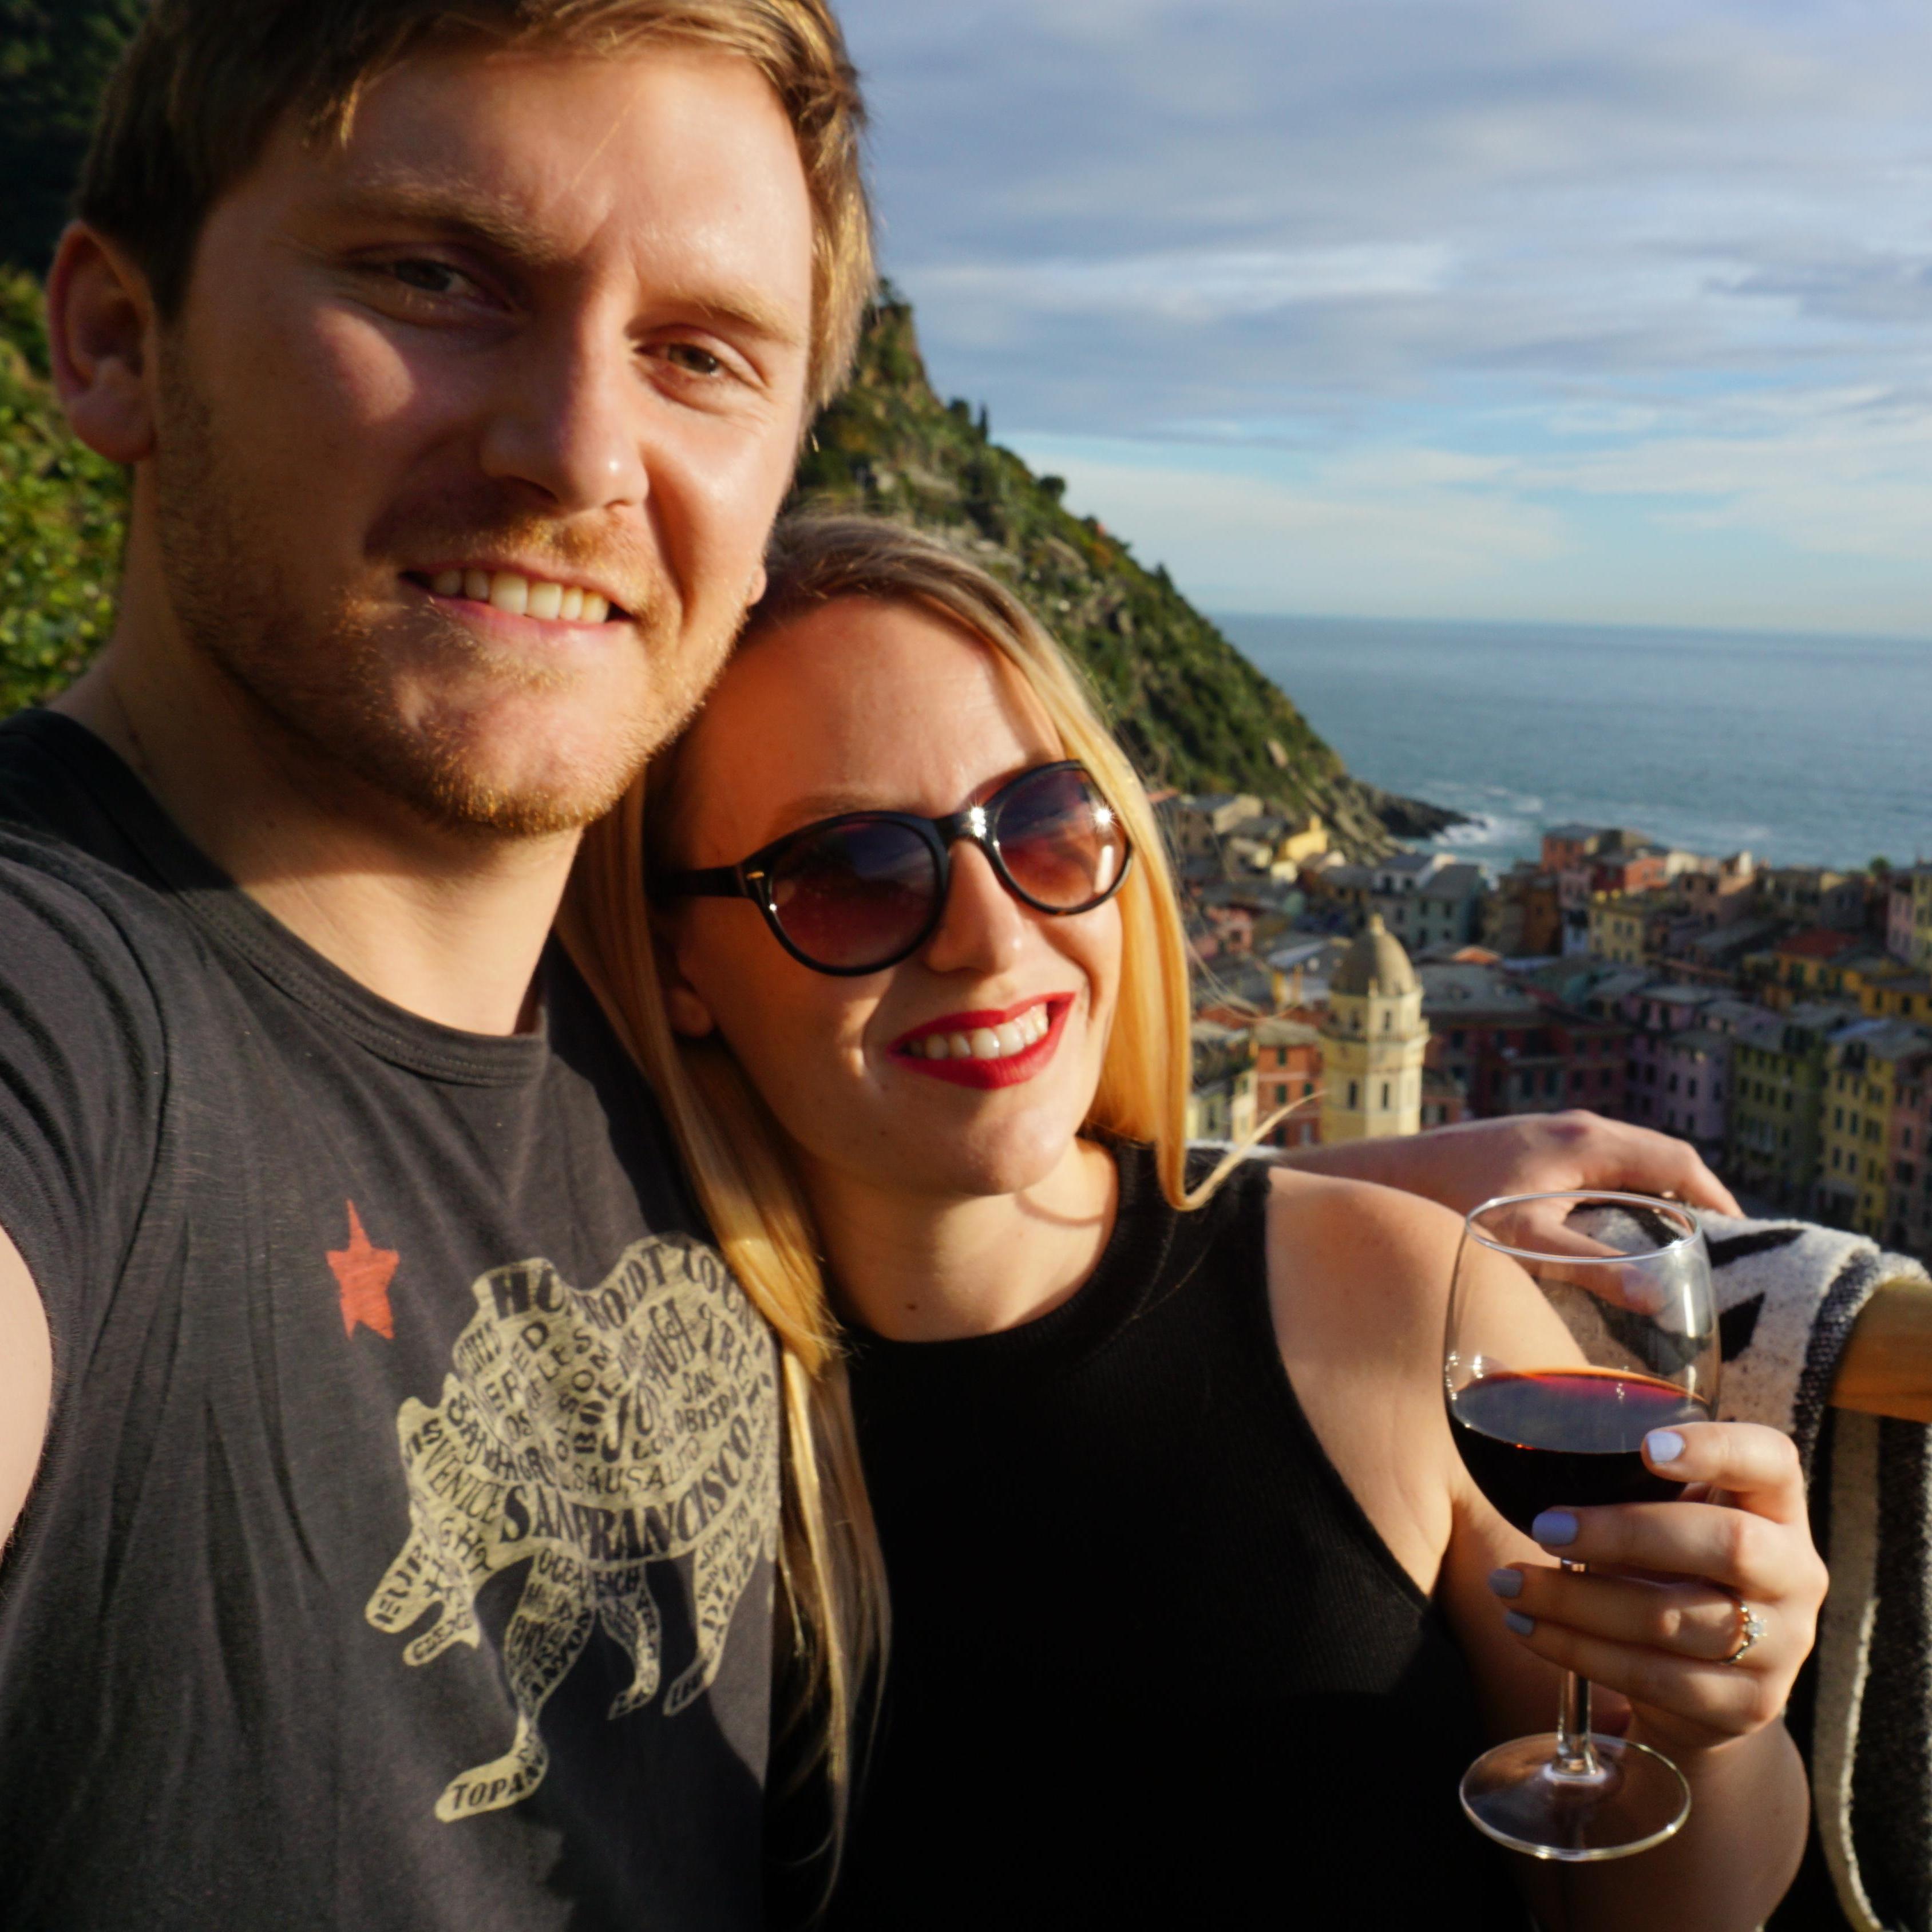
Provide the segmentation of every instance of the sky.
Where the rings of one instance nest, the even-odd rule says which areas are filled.
[[[1067,482],[1069,507],[1098,518],[1216,611],[1701,626],[1932,636],[1932,9],[1922,0],[840,0],[873,110],[872,169],[888,274],[913,298],[934,386],[988,406],[995,438]]]

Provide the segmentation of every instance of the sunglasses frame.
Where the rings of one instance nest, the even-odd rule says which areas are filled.
[[[756,904],[773,936],[790,956],[808,969],[832,976],[857,977],[886,970],[911,956],[928,941],[941,922],[950,896],[952,845],[964,838],[982,850],[1004,889],[1022,904],[1047,916],[1072,916],[1096,909],[1116,893],[1132,868],[1134,849],[1116,814],[1114,823],[1124,852],[1123,862],[1107,889],[1078,907],[1058,908],[1046,905],[1026,892],[1012,876],[1000,848],[998,826],[1000,806],[1016,789],[1048,772],[1077,772],[1096,799],[1106,802],[1096,783],[1080,761],[1064,759],[1031,767],[1010,780],[982,802],[938,819],[891,811],[862,811],[834,814],[788,832],[733,866],[670,872],[650,882],[650,890],[660,896],[742,898]],[[784,931],[776,902],[772,868],[790,849],[832,827],[879,824],[898,825],[916,834],[934,860],[936,885],[931,911],[914,938],[884,959],[861,966],[832,966],[808,956]]]

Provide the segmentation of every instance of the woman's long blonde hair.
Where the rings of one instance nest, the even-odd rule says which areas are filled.
[[[726,1259],[779,1340],[788,1436],[780,1578],[803,1669],[789,1718],[815,1717],[831,1802],[835,1861],[849,1790],[856,1714],[885,1654],[889,1620],[882,1563],[860,1463],[836,1318],[830,1305],[813,1219],[781,1131],[721,1039],[674,1036],[662,998],[644,885],[647,866],[665,862],[668,830],[682,815],[680,742],[659,756],[614,812],[586,834],[566,900],[560,927],[571,952],[664,1105],[700,1199]],[[1013,594],[982,568],[937,538],[880,518],[806,514],[780,525],[769,558],[770,587],[749,617],[740,649],[817,606],[850,597],[919,607],[956,625],[993,652],[1040,704],[1068,756],[1085,765],[1124,825],[1136,860],[1118,898],[1124,932],[1117,1008],[1088,1128],[1153,1148],[1162,1192],[1177,1208],[1196,1204],[1207,1190],[1186,1188],[1185,1118],[1191,1070],[1186,949],[1164,842],[1146,794],[1072,662]]]

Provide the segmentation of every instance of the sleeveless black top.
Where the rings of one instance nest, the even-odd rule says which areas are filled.
[[[1165,1203],[1145,1150],[1120,1152],[1118,1220],[1095,1274],[1070,1302],[1018,1330],[937,1345],[860,1339],[852,1370],[860,1441],[890,1575],[895,1619],[891,1670],[829,1923],[841,1932],[1082,1928],[1522,1927],[1528,1922],[1502,1854],[1461,1817],[1456,1784],[1483,1744],[1465,1664],[1442,1620],[1372,1528],[1309,1427],[1282,1364],[1268,1308],[1264,1242],[1268,1171],[1251,1164],[1199,1213],[1178,1214]]]

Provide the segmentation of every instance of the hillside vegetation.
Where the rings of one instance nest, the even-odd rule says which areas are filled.
[[[0,716],[52,693],[76,674],[111,622],[126,495],[122,473],[85,448],[69,432],[46,379],[39,285],[23,272],[0,269]]]
[[[1431,809],[1389,797],[1354,779],[1288,699],[1176,590],[1163,566],[1144,567],[1100,524],[1066,508],[1060,478],[1035,476],[1018,456],[990,440],[985,417],[962,400],[941,403],[926,379],[910,307],[889,294],[873,310],[853,383],[820,419],[799,470],[797,500],[860,508],[898,517],[950,536],[1010,582],[1083,665],[1138,766],[1150,782],[1196,791],[1250,791],[1292,812],[1319,812],[1351,852],[1362,856],[1388,849],[1390,817],[1406,832],[1429,829]]]

